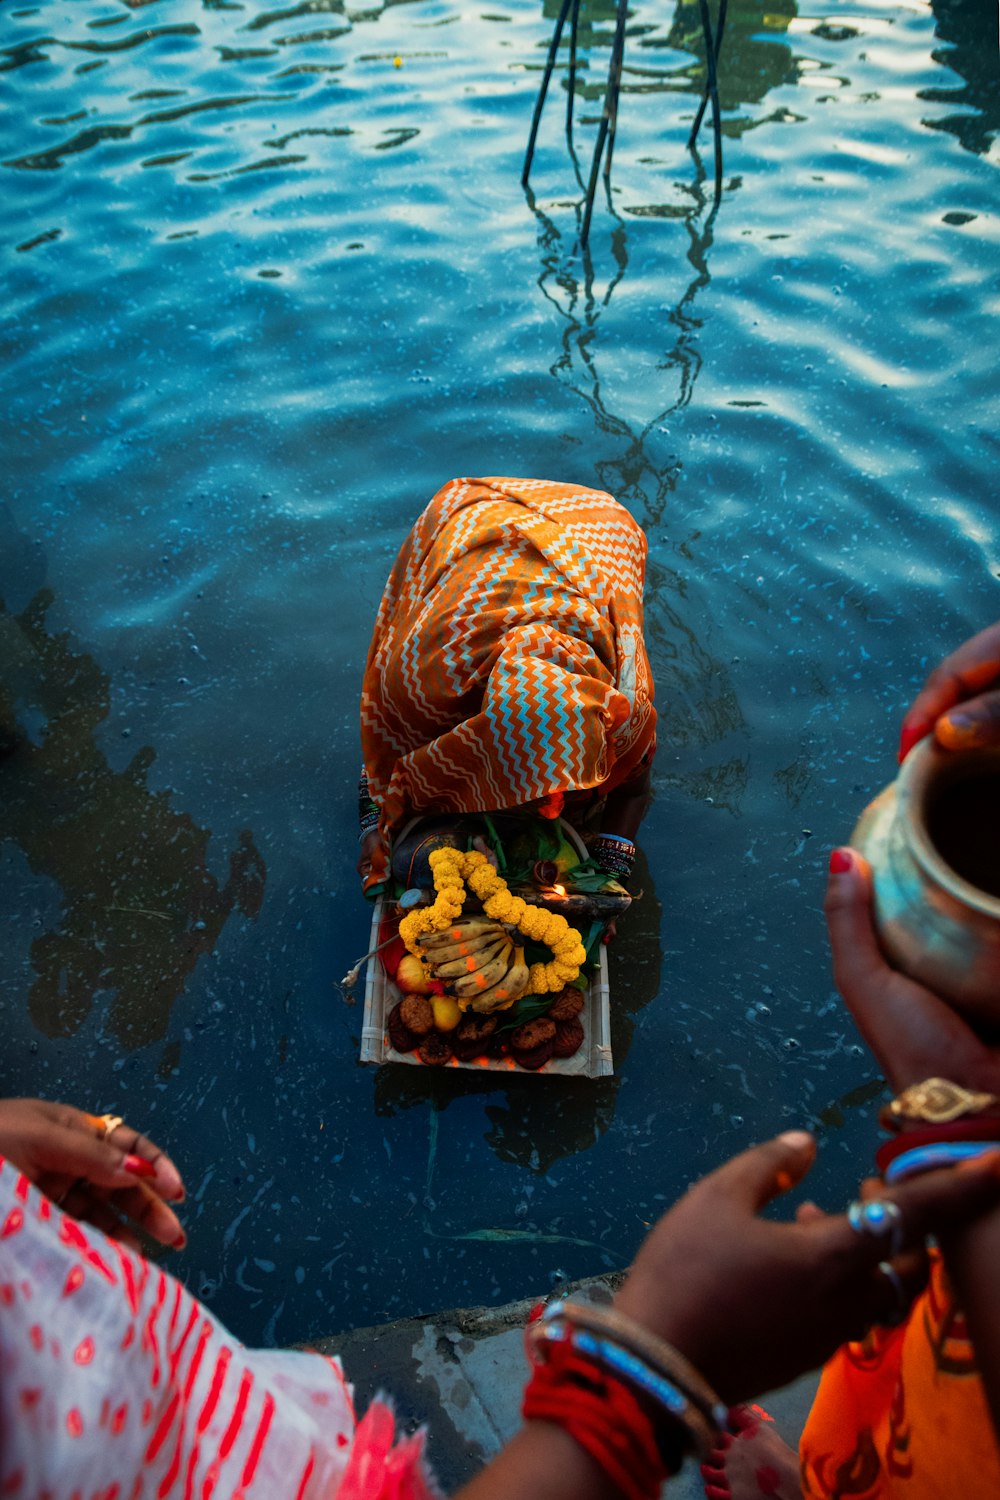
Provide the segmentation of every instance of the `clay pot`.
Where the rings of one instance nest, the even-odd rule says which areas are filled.
[[[433,891],[433,880],[428,857],[435,850],[443,847],[466,848],[470,835],[480,831],[478,821],[459,814],[442,814],[415,819],[404,829],[392,850],[391,867],[394,878],[405,887]]]
[[[897,777],[864,811],[849,841],[872,865],[876,924],[882,948],[892,965],[930,988],[973,1021],[1000,1022],[1000,750],[943,751],[929,736],[912,749]]]

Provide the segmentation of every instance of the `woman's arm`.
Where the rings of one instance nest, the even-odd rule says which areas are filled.
[[[601,832],[620,836],[635,841],[638,831],[652,799],[652,772],[651,763],[641,768],[637,775],[608,794],[601,822]]]
[[[615,1302],[613,1309],[686,1356],[727,1405],[778,1387],[825,1360],[842,1341],[855,1338],[896,1309],[895,1291],[878,1267],[887,1250],[880,1238],[853,1230],[845,1215],[827,1215],[811,1204],[791,1224],[758,1217],[763,1206],[801,1181],[815,1160],[815,1141],[806,1132],[792,1131],[743,1153],[694,1186],[664,1217],[647,1238]],[[528,1422],[500,1455],[461,1492],[457,1500],[614,1500],[621,1493],[602,1467],[554,1420]],[[1000,1157],[979,1158],[971,1169],[936,1171],[895,1186],[889,1195],[900,1209],[904,1249],[921,1246],[928,1232],[941,1234],[980,1213],[992,1212],[1000,1199]],[[660,1412],[658,1434],[677,1450],[683,1430]]]
[[[1000,1208],[951,1237],[941,1238],[948,1271],[957,1291],[959,1302],[966,1318],[984,1390],[996,1431],[1000,1434],[1000,1276]]]
[[[860,1030],[896,1092],[927,1077],[943,1077],[969,1088],[1000,1095],[1000,1052],[984,1043],[958,1014],[932,992],[890,968],[879,949],[871,916],[870,870],[857,851],[843,850],[829,881],[826,908],[837,985]],[[959,1232],[939,1238],[967,1320],[989,1407],[1000,1431],[1000,1214],[995,1211]]]
[[[490,1464],[459,1492],[454,1500],[619,1500],[621,1493],[593,1458],[567,1433],[552,1423],[531,1421],[526,1423]]]

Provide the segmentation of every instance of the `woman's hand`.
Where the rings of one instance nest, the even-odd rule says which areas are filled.
[[[988,1045],[936,994],[890,969],[878,948],[871,917],[871,882],[868,864],[855,850],[835,850],[825,906],[833,953],[837,985],[858,1025],[896,1091],[930,1076],[944,1077],[962,1085],[1000,1095],[1000,1049]],[[979,1372],[996,1431],[1000,1434],[1000,1314],[996,1270],[1000,1257],[1000,1208],[962,1227],[955,1223],[937,1230],[949,1274],[958,1292],[974,1344]],[[932,1180],[930,1174],[912,1179],[912,1186]],[[890,1196],[901,1199],[901,1189],[894,1184]],[[981,1157],[964,1165],[970,1168],[989,1159]]]
[[[359,848],[359,855],[356,867],[358,873],[362,880],[367,879],[371,869],[374,852],[379,847],[380,837],[378,829],[372,829],[361,842]]]
[[[1000,743],[1000,625],[1000,621],[970,639],[949,656],[930,674],[925,685],[903,720],[899,756],[901,762],[916,742],[933,730],[938,743],[948,749],[963,749]]]
[[[930,990],[892,969],[880,952],[872,919],[871,872],[866,860],[855,850],[834,850],[825,903],[836,985],[862,1034],[896,1092],[929,1076],[942,1076],[964,1086],[1000,1094],[1000,1052],[983,1042],[960,1015]]]
[[[761,1208],[804,1178],[815,1157],[815,1141],[807,1133],[795,1130],[743,1153],[694,1186],[662,1219],[643,1244],[615,1306],[683,1352],[728,1404],[771,1390],[818,1366],[844,1341],[860,1337],[873,1323],[890,1321],[899,1311],[896,1289],[878,1267],[887,1255],[885,1240],[853,1231],[844,1214],[828,1215],[812,1204],[803,1205],[794,1224],[758,1218]],[[928,1233],[943,1233],[1000,1204],[1000,1153],[991,1153],[962,1168],[933,1172],[895,1186],[886,1195],[902,1210],[903,1250],[920,1249]]]
[[[174,1164],[155,1144],[124,1123],[107,1133],[104,1120],[63,1104],[36,1099],[0,1099],[0,1152],[52,1201],[72,1216],[91,1222],[109,1236],[138,1249],[140,1244],[128,1225],[140,1227],[150,1238],[180,1249],[187,1242],[179,1220],[166,1203],[184,1200],[184,1184]]]

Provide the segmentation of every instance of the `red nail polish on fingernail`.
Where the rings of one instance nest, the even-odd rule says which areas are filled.
[[[146,1178],[153,1176],[156,1170],[155,1165],[146,1159],[136,1155],[128,1155],[124,1158],[123,1165],[124,1169],[135,1176]]]
[[[187,1238],[186,1234],[182,1232],[172,1243],[172,1248],[179,1250],[184,1249],[187,1243]]]
[[[926,736],[933,726],[933,721],[924,720],[922,719],[903,727],[901,734],[897,760],[902,763],[914,745]]]
[[[844,874],[852,868],[852,862],[850,854],[846,851],[838,848],[833,850],[830,856],[829,869],[832,874]]]

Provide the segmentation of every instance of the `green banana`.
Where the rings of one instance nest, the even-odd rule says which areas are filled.
[[[429,955],[428,959],[434,978],[446,980],[472,975],[482,970],[494,960],[505,948],[509,947],[509,940],[504,938],[476,952],[457,957],[441,963],[435,955]]]
[[[529,967],[525,961],[523,947],[517,947],[514,953],[514,958],[501,979],[490,988],[474,995],[471,1001],[472,1009],[478,1013],[487,1013],[511,1004],[525,993],[528,985],[530,972]]]
[[[468,974],[455,980],[452,986],[455,995],[461,998],[475,997],[498,983],[506,973],[510,959],[511,945],[509,940],[505,940],[498,954],[486,965],[472,974]]]

